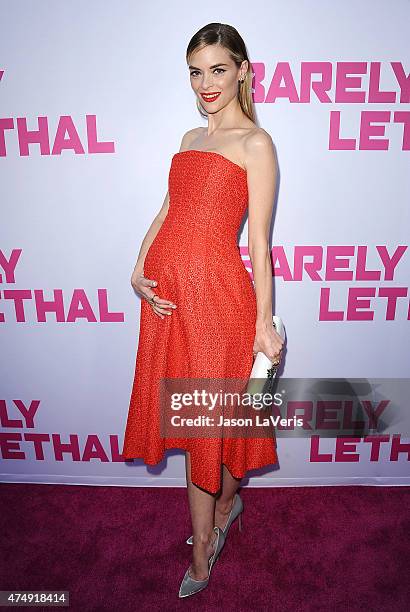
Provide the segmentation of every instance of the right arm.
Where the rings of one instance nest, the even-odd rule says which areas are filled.
[[[144,263],[146,255],[149,249],[164,221],[168,213],[170,200],[168,190],[161,208],[155,217],[148,230],[141,244],[137,259],[131,278],[131,283],[134,289],[145,298],[150,300],[155,293],[148,287],[153,287],[158,283],[154,280],[144,278]],[[190,144],[202,128],[195,128],[185,133],[182,139],[180,147],[180,151],[189,148]],[[157,314],[164,311],[155,305],[154,310],[158,310]]]
[[[151,245],[167,215],[169,207],[169,192],[167,191],[164,201],[160,210],[151,224],[143,240],[139,251],[137,261],[134,268],[131,279],[132,286],[137,290],[136,284],[139,278],[144,272],[144,263],[146,255]]]

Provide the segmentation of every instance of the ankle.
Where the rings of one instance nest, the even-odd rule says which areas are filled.
[[[224,514],[228,514],[231,512],[233,505],[234,500],[233,497],[227,499],[223,498],[223,499],[219,498],[216,502],[216,507],[219,513]]]
[[[195,535],[194,533],[193,537],[193,541],[194,545],[205,546],[203,547],[207,546],[212,543],[214,538],[213,537],[215,534],[213,530],[211,532],[207,533],[200,533]]]

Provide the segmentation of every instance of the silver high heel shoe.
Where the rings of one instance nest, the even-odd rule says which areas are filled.
[[[234,520],[239,516],[239,530],[242,531],[241,514],[243,510],[243,503],[238,493],[236,493],[234,497],[233,504],[226,524],[222,531],[225,537],[226,537],[230,527]],[[193,545],[193,539],[192,534],[186,541],[187,544]]]
[[[181,583],[179,593],[180,598],[186,597],[194,594],[204,589],[208,584],[212,568],[222,549],[225,542],[225,537],[223,532],[219,527],[214,527],[214,530],[217,535],[214,554],[209,558],[208,565],[208,577],[203,580],[194,580],[189,574],[189,567],[186,572]]]

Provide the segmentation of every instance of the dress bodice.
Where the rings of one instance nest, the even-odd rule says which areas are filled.
[[[174,220],[183,225],[195,227],[196,231],[209,231],[210,235],[221,239],[230,240],[235,239],[248,203],[247,173],[243,168],[219,153],[210,151],[186,150],[173,154],[168,182],[170,202],[168,215],[170,220]]]

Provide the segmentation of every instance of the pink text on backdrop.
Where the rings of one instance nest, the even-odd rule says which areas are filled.
[[[334,453],[320,451],[320,445],[322,441],[319,436],[312,436],[311,443],[310,462],[333,462],[337,463],[350,462],[358,462],[365,457],[367,461],[374,462],[385,459],[381,456],[381,451],[385,449],[390,455],[386,458],[390,462],[397,462],[402,454],[407,456],[407,461],[410,461],[410,444],[401,442],[401,434],[394,434],[390,435],[373,435],[362,438],[342,437],[336,438],[334,442]],[[359,451],[358,446],[361,443],[369,445],[370,451]]]
[[[331,305],[331,287],[320,287],[318,321],[373,321],[375,313],[372,301],[377,299],[385,304],[385,320],[396,320],[398,306],[404,306],[406,309],[405,318],[410,321],[409,285],[380,286],[380,282],[394,282],[395,273],[407,249],[407,245],[398,245],[394,250],[385,245],[375,245],[372,255],[377,262],[377,266],[369,267],[367,262],[370,246],[366,245],[304,245],[292,247],[292,258],[288,257],[283,246],[274,245],[271,250],[273,276],[286,282],[311,280],[315,282],[354,282],[355,286],[347,288],[344,307],[339,309]],[[243,257],[245,266],[253,279],[252,265],[247,247],[242,246],[239,251]],[[375,286],[361,286],[357,283],[370,281],[379,283]]]
[[[73,118],[67,114],[59,118],[58,125],[54,136],[50,137],[48,116],[41,116],[37,118],[38,128],[30,130],[27,126],[27,120],[24,116],[16,119],[17,136],[20,156],[29,156],[30,152],[29,145],[39,145],[40,155],[61,155],[63,150],[72,150],[75,154],[108,153],[115,153],[114,141],[98,141],[96,115],[85,115],[85,126],[86,132],[83,144]],[[7,153],[6,140],[6,131],[15,129],[14,118],[0,118],[0,156],[5,157]],[[52,146],[50,150],[50,139],[52,139]]]
[[[81,289],[74,289],[69,299],[69,303],[65,307],[63,289],[53,289],[53,299],[46,300],[43,289],[5,289],[0,292],[0,300],[12,302],[14,306],[14,317],[16,322],[26,322],[25,305],[34,301],[37,322],[46,322],[46,313],[54,313],[56,322],[75,322],[80,319],[84,319],[88,322],[124,322],[125,317],[123,312],[110,312],[108,304],[108,289],[97,289],[97,306],[98,316],[96,315],[85,290]],[[16,284],[16,268],[22,253],[22,249],[12,249],[8,257],[0,249],[0,267],[3,271],[0,275],[0,284]],[[0,310],[0,322],[5,322],[5,315]]]
[[[401,62],[386,63],[386,78],[394,79],[394,84],[399,90],[381,90],[381,62],[359,62],[352,62],[326,62],[300,62],[300,76],[298,87],[289,62],[277,62],[269,83],[267,83],[265,64],[257,62],[252,63],[254,92],[253,98],[256,103],[275,103],[282,98],[292,104],[312,104],[312,93],[317,101],[322,104],[408,104],[410,100],[410,75],[406,73]],[[396,111],[392,114],[390,110],[362,110],[359,115],[356,130],[358,137],[342,137],[342,112],[330,110],[328,146],[329,150],[389,150],[389,139],[384,137],[387,124],[402,124],[402,151],[410,150],[410,111]]]

